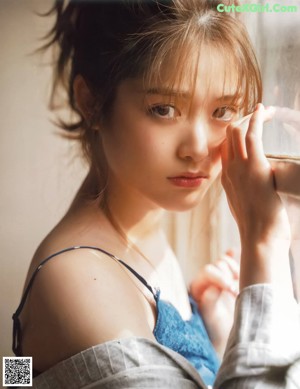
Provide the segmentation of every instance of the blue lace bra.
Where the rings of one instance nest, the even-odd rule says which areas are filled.
[[[24,306],[35,278],[43,265],[53,258],[67,251],[78,249],[90,249],[97,250],[117,260],[136,276],[152,293],[156,302],[157,314],[157,319],[153,333],[157,341],[162,345],[167,347],[180,354],[184,357],[196,368],[206,385],[212,385],[214,381],[219,365],[219,361],[216,353],[211,343],[196,304],[194,300],[190,297],[192,312],[191,318],[187,321],[183,320],[177,309],[169,302],[160,299],[160,290],[151,287],[143,277],[122,260],[100,248],[91,246],[74,246],[55,253],[43,260],[34,272],[23,295],[19,306],[13,316],[13,342],[12,349],[16,356],[22,356],[22,350],[21,346],[22,340],[22,334],[19,316]],[[35,376],[39,373],[35,371]]]

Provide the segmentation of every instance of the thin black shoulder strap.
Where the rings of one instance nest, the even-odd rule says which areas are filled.
[[[29,282],[23,295],[20,303],[14,315],[15,316],[19,316],[26,302],[29,292],[38,273],[41,268],[50,260],[59,255],[69,251],[80,249],[90,249],[99,251],[103,253],[116,260],[123,265],[143,283],[146,288],[152,293],[155,298],[156,296],[155,290],[148,284],[146,280],[125,262],[116,256],[98,247],[90,246],[72,246],[74,247],[69,247],[59,251],[49,256],[40,263],[33,273]]]
[[[48,261],[61,254],[70,251],[80,249],[90,249],[99,251],[103,253],[116,260],[128,269],[133,275],[137,277],[139,281],[143,283],[146,288],[153,294],[155,300],[157,300],[157,291],[149,285],[145,279],[126,263],[120,259],[116,256],[98,247],[90,246],[72,246],[59,251],[49,256],[42,261],[38,266],[33,273],[27,286],[25,290],[20,303],[16,311],[12,316],[13,322],[13,344],[12,348],[14,352],[17,356],[22,354],[21,347],[21,330],[20,325],[19,316],[26,302],[29,293],[35,279],[39,271]]]

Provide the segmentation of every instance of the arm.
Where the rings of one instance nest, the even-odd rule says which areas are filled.
[[[220,368],[214,387],[216,389],[253,389],[257,388],[262,389],[280,388],[285,389],[295,389],[300,387],[300,315],[299,308],[294,300],[288,304],[283,304],[278,301],[271,285],[267,284],[260,284],[246,287],[237,298],[234,324],[229,339],[223,362]]]
[[[264,110],[260,105],[252,117],[245,140],[240,129],[228,126],[227,140],[222,146],[222,161],[223,167],[222,182],[226,192],[230,207],[239,229],[241,244],[241,253],[240,294],[237,301],[234,324],[220,370],[215,385],[216,389],[236,388],[240,389],[257,388],[298,388],[291,383],[299,376],[300,360],[300,324],[298,307],[293,298],[288,255],[290,243],[290,230],[286,212],[274,188],[272,170],[264,155],[261,138]]]

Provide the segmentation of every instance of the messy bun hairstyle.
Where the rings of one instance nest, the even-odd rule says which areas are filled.
[[[101,173],[101,162],[99,158],[100,133],[93,129],[94,125],[106,120],[109,116],[117,88],[121,81],[131,77],[141,77],[146,84],[159,84],[162,70],[171,59],[172,67],[168,86],[170,90],[188,76],[193,87],[197,71],[198,61],[202,59],[190,54],[201,52],[201,46],[205,44],[216,48],[225,58],[229,58],[238,77],[236,89],[237,94],[242,95],[242,113],[246,114],[252,111],[257,102],[261,101],[261,79],[255,56],[243,24],[233,14],[217,12],[218,0],[93,0],[56,0],[53,8],[49,14],[55,14],[55,23],[47,38],[46,48],[56,46],[53,88],[51,106],[55,109],[59,95],[58,90],[62,87],[66,92],[67,99],[64,103],[77,115],[78,120],[71,122],[60,122],[61,127],[80,139],[89,162]],[[84,78],[94,98],[95,104],[92,117],[89,122],[80,114],[74,98],[73,83],[78,73]]]

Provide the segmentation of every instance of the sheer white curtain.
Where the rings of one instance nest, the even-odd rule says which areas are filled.
[[[256,50],[262,73],[264,93],[263,96],[263,102],[266,106],[271,105],[279,108],[276,114],[276,120],[265,126],[264,137],[264,143],[266,152],[294,155],[300,155],[300,48],[300,0],[281,1],[280,5],[278,0],[264,1],[260,0],[259,3],[263,5],[267,3],[271,6],[276,4],[282,7],[293,6],[297,7],[297,11],[293,12],[276,12],[252,13],[243,15]]]

